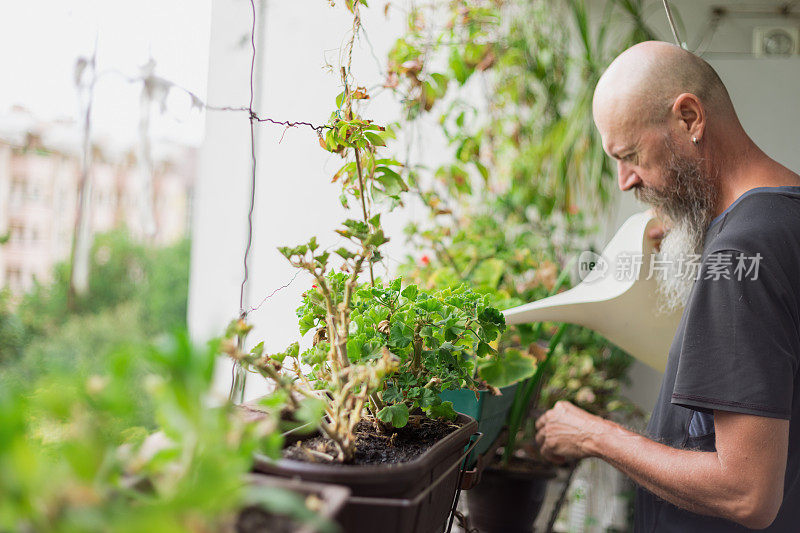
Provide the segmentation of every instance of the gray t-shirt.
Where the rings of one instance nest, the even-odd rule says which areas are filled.
[[[672,447],[708,451],[715,451],[713,410],[721,410],[789,420],[800,420],[800,387],[797,374],[800,357],[800,187],[766,187],[749,190],[712,222],[706,237],[699,273],[672,344],[661,390],[647,429],[648,436]],[[635,528],[637,533],[667,532],[704,533],[750,531],[730,521],[696,514],[679,508],[640,488],[637,492]],[[791,424],[783,503],[776,520],[765,532],[800,532],[800,424]]]

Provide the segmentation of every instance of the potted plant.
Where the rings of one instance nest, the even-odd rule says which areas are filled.
[[[302,352],[296,342],[282,353],[265,354],[261,343],[247,353],[238,348],[252,327],[240,320],[232,323],[224,350],[239,363],[246,365],[272,381],[299,423],[308,421],[308,413],[318,413],[318,433],[284,450],[284,458],[276,462],[259,456],[257,470],[271,474],[348,486],[352,494],[338,519],[346,531],[374,531],[377,526],[394,531],[440,531],[451,509],[464,450],[478,426],[471,418],[456,413],[451,402],[441,399],[442,390],[468,388],[477,392],[476,370],[488,374],[497,367],[531,367],[532,359],[522,355],[501,357],[491,345],[506,327],[501,313],[486,304],[486,298],[463,286],[434,292],[421,291],[416,285],[402,286],[400,278],[387,283],[359,283],[358,276],[367,260],[375,255],[385,241],[377,215],[366,222],[349,220],[338,233],[356,245],[355,249],[340,248],[335,252],[343,261],[344,272],[328,272],[329,253],[320,249],[314,237],[305,245],[280,250],[294,265],[311,273],[316,283],[304,296],[298,311],[301,334],[315,329],[313,345]]]
[[[300,334],[314,333],[312,345],[302,350],[296,342],[280,353],[266,354],[262,343],[245,350],[246,338],[252,328],[243,318],[231,323],[222,350],[236,361],[267,378],[286,403],[286,416],[299,426],[311,424],[317,432],[294,440],[277,461],[258,455],[255,467],[263,473],[314,482],[344,485],[352,492],[337,519],[346,531],[440,532],[453,506],[463,459],[478,426],[474,420],[455,411],[452,403],[441,397],[442,391],[465,388],[475,392],[484,386],[479,376],[507,378],[509,372],[532,374],[536,361],[526,354],[499,354],[493,345],[506,326],[501,313],[466,285],[429,292],[399,279],[383,281],[375,276],[374,265],[382,261],[381,249],[388,240],[382,228],[380,206],[401,204],[408,185],[400,174],[403,165],[381,154],[393,131],[358,115],[358,104],[371,95],[352,81],[349,66],[341,68],[343,89],[329,123],[320,130],[320,146],[346,160],[332,178],[342,186],[341,202],[347,209],[352,205],[360,216],[346,220],[336,232],[346,245],[324,248],[315,237],[298,246],[280,248],[280,253],[294,266],[311,276],[314,285],[304,293],[298,312]],[[354,34],[359,31],[362,0],[345,2],[354,19]]]

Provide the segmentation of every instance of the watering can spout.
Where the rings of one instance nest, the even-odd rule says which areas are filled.
[[[659,310],[656,277],[649,274],[652,257],[656,252],[653,241],[647,233],[660,223],[649,210],[632,216],[623,224],[600,255],[585,251],[579,258],[578,269],[583,280],[575,287],[559,294],[503,311],[508,324],[517,324],[546,321],[578,324],[596,331],[640,361],[660,371],[664,371],[670,345],[682,313],[682,308],[666,313]]]

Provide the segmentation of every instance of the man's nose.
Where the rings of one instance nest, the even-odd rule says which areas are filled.
[[[618,184],[621,191],[626,191],[642,183],[641,179],[635,171],[630,166],[625,164],[622,162],[618,162]]]

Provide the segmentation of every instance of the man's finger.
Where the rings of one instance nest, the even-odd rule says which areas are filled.
[[[537,432],[535,436],[535,440],[540,447],[543,446],[546,439],[545,434],[545,432],[541,430]]]
[[[535,423],[535,428],[538,430],[542,428],[546,423],[546,418],[549,412],[550,411],[548,411],[543,414],[539,416]]]
[[[550,462],[556,464],[562,464],[566,462],[566,460],[564,457],[554,453],[550,446],[547,446],[546,444],[541,447],[540,451],[543,457]]]
[[[561,465],[566,463],[566,458],[562,456],[555,454],[550,454],[548,458],[549,461],[557,465]]]

